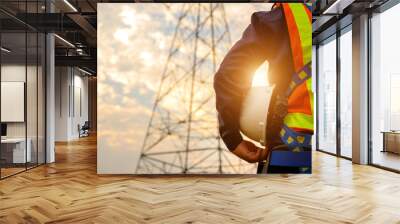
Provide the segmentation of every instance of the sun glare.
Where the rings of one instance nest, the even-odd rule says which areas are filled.
[[[252,82],[252,86],[267,86],[269,85],[267,77],[268,73],[268,64],[269,63],[265,62],[257,69],[253,77]]]

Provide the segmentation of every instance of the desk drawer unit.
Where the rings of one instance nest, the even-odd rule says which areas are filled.
[[[386,152],[390,152],[398,154],[400,154],[400,132],[385,132],[383,138],[384,136],[384,151]]]
[[[29,138],[28,141],[28,146],[25,151],[25,146],[26,144],[24,139],[8,139],[6,140],[2,140],[1,146],[2,148],[2,152],[1,159],[7,164],[19,164],[27,162],[31,162],[32,158],[31,149],[31,142]]]

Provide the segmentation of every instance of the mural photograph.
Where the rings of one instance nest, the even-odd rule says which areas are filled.
[[[286,4],[280,5],[251,3],[239,4],[226,3],[170,4],[117,4],[107,3],[98,5],[98,173],[154,174],[252,174],[266,172],[272,148],[287,145],[277,157],[295,150],[299,159],[294,167],[295,173],[307,170],[307,162],[311,162],[311,152],[304,153],[310,144],[313,126],[306,122],[312,115],[309,98],[300,104],[291,106],[290,102],[301,97],[312,98],[310,87],[311,39],[311,13],[305,4]],[[267,116],[279,103],[269,107],[282,92],[288,92],[291,76],[302,74],[290,91],[295,94],[282,96],[289,103],[284,116],[269,119],[278,122],[267,122]],[[280,172],[294,172],[292,166],[289,170],[280,168]],[[275,131],[269,135],[266,131],[267,127]],[[268,138],[279,138],[280,144],[274,141]],[[289,42],[297,36],[296,44]],[[304,47],[294,53],[296,46]],[[276,45],[279,40],[283,48]],[[289,36],[294,30],[296,35]],[[278,135],[286,131],[286,135]]]

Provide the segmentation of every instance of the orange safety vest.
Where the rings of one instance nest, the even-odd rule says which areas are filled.
[[[314,130],[313,113],[313,97],[311,71],[312,49],[312,30],[311,26],[312,20],[310,4],[296,3],[281,3],[277,5],[283,10],[289,35],[293,63],[295,72],[289,85],[286,95],[288,99],[288,110],[283,122],[283,126],[280,132],[281,140],[287,145],[296,147],[300,146],[305,147],[311,147],[311,138]]]

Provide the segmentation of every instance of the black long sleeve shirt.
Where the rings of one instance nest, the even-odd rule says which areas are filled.
[[[270,104],[273,105],[277,93],[287,89],[287,85],[293,73],[293,68],[289,38],[285,20],[282,9],[278,8],[268,12],[256,12],[251,17],[251,23],[244,32],[241,39],[232,47],[225,57],[214,77],[214,87],[216,94],[216,107],[218,112],[219,130],[222,139],[229,150],[234,150],[242,140],[239,128],[239,118],[243,99],[247,92],[251,86],[252,78],[256,70],[263,62],[268,61],[269,65],[268,77],[269,83],[275,85]],[[268,116],[271,116],[273,107],[269,107]],[[275,137],[279,137],[278,133]]]

